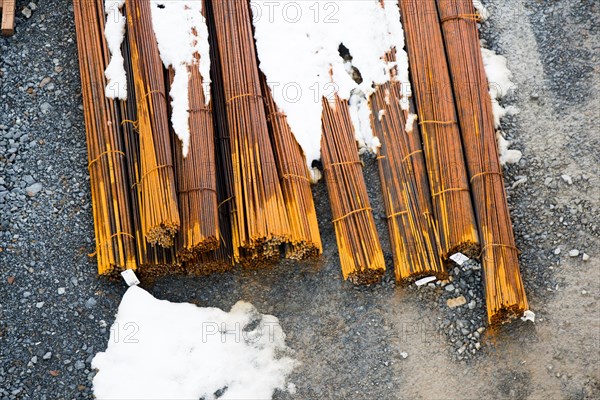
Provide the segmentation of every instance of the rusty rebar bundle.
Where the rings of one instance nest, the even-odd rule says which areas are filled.
[[[377,88],[371,99],[371,119],[374,132],[381,142],[378,159],[382,189],[386,210],[396,278],[397,282],[409,282],[425,276],[435,276],[439,279],[446,279],[447,273],[440,253],[440,245],[437,228],[433,215],[426,168],[416,116],[409,109],[403,110],[400,103],[409,100],[402,97],[402,87],[400,82],[392,81]]]
[[[104,73],[109,58],[107,45],[103,37],[104,13],[102,1],[86,1],[74,0],[74,10],[79,58],[87,142],[92,203],[96,244],[96,252],[99,274],[108,275],[126,269],[136,269],[137,265],[134,230],[131,218],[132,210],[129,194],[129,185],[125,155],[125,144],[121,133],[116,101],[105,97],[106,80]]]
[[[233,244],[235,261],[252,266],[279,259],[279,245],[290,241],[290,227],[269,136],[268,128],[261,90],[253,36],[249,3],[236,0],[211,1],[212,18],[215,28],[219,57],[222,73],[224,92],[226,96],[225,109],[229,129],[234,189],[235,212],[232,216],[233,222]]]
[[[292,259],[301,259],[322,254],[322,247],[315,207],[311,187],[311,180],[305,157],[288,124],[286,115],[278,109],[264,75],[261,73],[262,92],[265,100],[265,104],[270,130],[270,134],[284,199],[290,226],[290,241],[286,243],[285,256]]]
[[[173,239],[180,226],[180,222],[175,185],[173,162],[164,79],[164,70],[153,31],[149,0],[126,0],[126,9],[128,34],[137,107],[137,122],[140,138],[140,151],[141,173],[140,179],[142,232],[148,242],[166,247],[173,245]]]
[[[385,271],[385,262],[366,188],[353,127],[347,101],[341,99],[336,95],[332,105],[326,98],[322,98],[323,110],[323,135],[321,144],[324,175],[328,190],[343,277],[356,284],[369,284],[379,282]]]
[[[470,194],[470,188],[466,170],[460,134],[442,35],[437,15],[435,0],[400,0],[402,20],[406,35],[410,70],[425,153],[434,210],[438,226],[443,257],[447,258],[457,252],[461,252],[471,257],[476,257],[479,253],[479,239]]]
[[[478,225],[482,243],[481,258],[483,270],[488,318],[490,325],[521,316],[529,308],[519,268],[518,257],[519,253],[516,247],[499,158],[491,99],[481,53],[479,35],[477,25],[478,17],[471,1],[463,0],[438,0],[437,2],[453,84],[467,165]]]

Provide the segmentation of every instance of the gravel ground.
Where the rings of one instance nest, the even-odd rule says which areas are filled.
[[[326,189],[322,183],[314,188],[325,252],[319,261],[300,263],[286,261],[269,270],[235,272],[198,279],[172,277],[160,279],[146,288],[160,298],[228,309],[239,299],[248,300],[264,313],[277,315],[301,364],[291,376],[299,391],[293,398],[417,399],[478,398],[558,398],[571,399],[600,398],[600,256],[598,215],[600,211],[599,59],[600,6],[592,0],[540,2],[531,0],[485,1],[493,16],[482,28],[488,46],[506,56],[519,89],[508,99],[522,111],[504,122],[505,134],[525,156],[519,164],[507,167],[506,178],[518,245],[522,252],[522,270],[536,324],[518,322],[492,331],[486,330],[480,267],[472,261],[451,271],[453,282],[417,288],[397,288],[393,282],[390,252],[375,160],[365,160],[370,195],[389,269],[383,284],[358,288],[341,281]],[[0,399],[67,399],[91,397],[91,357],[104,348],[125,285],[97,278],[95,261],[87,255],[94,251],[87,161],[72,8],[60,2],[38,1],[23,15],[27,1],[17,1],[16,36],[0,40],[0,345]],[[465,305],[450,309],[446,300],[465,296]],[[276,398],[289,398],[290,394],[278,393]]]

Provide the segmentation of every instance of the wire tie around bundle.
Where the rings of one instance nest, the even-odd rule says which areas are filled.
[[[423,150],[417,150],[409,154],[402,159],[402,163],[407,162],[409,158],[413,157],[418,154],[421,153],[423,153]]]
[[[387,219],[391,219],[396,217],[409,214],[409,211],[401,211],[399,212],[398,212],[391,214],[387,216]]]
[[[103,156],[105,156],[109,154],[118,154],[124,157],[127,155],[123,152],[118,150],[109,150],[101,153],[94,159],[88,164],[88,170],[90,170],[93,164],[100,160]]]
[[[480,22],[482,18],[479,14],[458,14],[456,15],[452,15],[441,18],[441,23],[444,23],[453,20],[462,20],[476,22]]]
[[[125,119],[121,121],[121,125],[128,123],[132,124],[135,130],[137,130],[139,126],[139,121],[135,121],[127,119]]]
[[[160,94],[166,101],[166,99],[165,94],[160,90],[151,90],[144,95],[141,100],[143,101],[150,95],[156,93]]]
[[[188,109],[188,112],[191,113],[196,113],[205,112],[209,113],[213,111],[212,110],[210,107],[199,107],[201,108],[196,108]]]
[[[156,171],[160,169],[168,168],[172,167],[172,164],[163,164],[165,165],[160,165],[153,168],[146,172],[135,185],[138,184],[144,180],[147,176]]]
[[[449,121],[443,121],[429,120],[419,121],[419,125],[429,124],[444,125],[450,125],[457,124],[457,122],[453,120]]]
[[[195,188],[194,188],[179,190],[178,193],[181,194],[193,192],[203,192],[205,191],[210,192],[217,193],[217,190],[215,188],[207,187],[197,187]]]
[[[362,209],[358,209],[348,213],[343,216],[333,220],[332,221],[334,224],[342,221],[353,215],[357,214],[361,212],[365,212],[372,211],[372,208],[368,207],[366,207]]]
[[[237,95],[227,100],[226,103],[229,103],[235,100],[242,98],[249,97],[253,97],[262,98],[263,96],[259,94],[247,93],[243,94]]]
[[[488,171],[484,172],[482,172],[474,175],[470,180],[471,184],[472,184],[475,179],[481,177],[491,175],[496,175],[501,177],[502,179],[504,175],[502,172]]]
[[[125,232],[118,232],[112,235],[106,240],[97,244],[96,247],[96,251],[90,254],[88,254],[89,257],[93,257],[97,255],[98,251],[98,249],[108,245],[111,240],[118,236],[126,236],[132,239],[133,240],[135,240],[135,238],[132,234]]]
[[[287,118],[287,115],[283,112],[279,111],[275,111],[270,113],[267,115],[267,121],[271,121],[274,119],[271,117],[278,117]]]
[[[486,244],[481,250],[478,258],[481,258],[486,251],[491,248],[497,247],[510,249],[515,251],[519,254],[521,254],[520,250],[515,246],[514,245],[502,244]]]
[[[299,175],[295,174],[285,174],[279,179],[282,180],[289,180],[294,178],[304,180],[310,183],[310,179],[304,176]]]
[[[440,196],[449,192],[457,192],[462,191],[469,192],[469,189],[467,188],[448,188],[450,189],[445,189],[433,194],[432,193],[432,198],[434,198]]]
[[[224,200],[220,203],[218,204],[217,208],[221,208],[221,206],[222,206],[230,201],[234,199],[235,196],[232,196]]]

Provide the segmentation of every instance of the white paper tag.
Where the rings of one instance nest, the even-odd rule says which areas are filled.
[[[463,254],[459,252],[460,253],[455,253],[454,255],[450,256],[450,259],[460,266],[462,266],[465,262],[470,260],[468,257]]]
[[[140,282],[135,273],[132,269],[129,269],[122,272],[121,273],[122,276],[126,283],[129,287],[136,285],[138,285]]]
[[[415,284],[418,286],[422,286],[434,281],[435,281],[438,279],[434,276],[429,276],[431,277],[426,277],[415,281]]]

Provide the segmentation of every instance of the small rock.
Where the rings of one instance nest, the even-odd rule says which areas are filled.
[[[40,107],[41,112],[44,114],[48,113],[52,107],[48,102],[45,102],[41,104]]]
[[[15,279],[15,277],[13,276],[9,276],[7,279],[8,284],[12,284],[11,285],[14,283]]]
[[[579,250],[575,249],[574,249],[570,251],[569,252],[569,256],[572,257],[578,257],[580,253]]]
[[[471,310],[475,309],[476,305],[476,301],[475,300],[471,300],[468,305],[469,310]]]
[[[455,288],[453,284],[449,284],[445,286],[445,290],[449,292],[455,291],[454,290]]]
[[[51,82],[51,78],[49,77],[44,77],[40,83],[39,82],[39,87],[42,88],[46,86],[47,84]]]
[[[459,296],[459,297],[447,300],[447,304],[449,308],[455,308],[463,305],[466,304],[466,300],[464,296]]]
[[[558,255],[562,252],[561,251],[560,247],[558,247],[554,250],[554,254],[557,255]]]
[[[38,8],[37,7],[36,3],[32,2],[31,1],[28,5],[29,8],[33,11],[34,11]]]
[[[23,297],[28,298],[26,297],[30,297],[32,293],[28,291],[24,291],[26,292],[23,292]]]
[[[33,356],[30,361],[31,361],[32,364],[36,364],[38,360],[37,356]]]
[[[26,7],[24,7],[21,12],[27,19],[31,18],[32,14],[32,10],[30,8]]]
[[[85,363],[83,361],[79,360],[75,362],[75,368],[78,370],[84,369],[85,367]]]
[[[43,307],[45,303],[43,301],[41,302],[36,303],[36,308],[38,308],[38,309]]]
[[[572,185],[573,183],[572,178],[568,175],[565,174],[561,176],[561,177],[565,183],[569,184],[567,185]]]
[[[52,356],[52,352],[48,352],[50,351],[46,352],[43,356],[44,361],[45,360],[49,360]]]
[[[583,252],[582,260],[585,262],[589,260],[590,258],[590,256],[588,254],[584,253]]]
[[[28,196],[33,197],[39,193],[43,188],[42,184],[38,183],[34,183],[34,184],[26,188],[25,190]]]
[[[92,297],[88,299],[85,304],[85,307],[89,309],[93,308],[97,303],[97,301]]]
[[[63,287],[61,287],[57,289],[57,293],[60,295],[61,295],[65,294],[65,290],[67,290]]]
[[[402,352],[401,351],[400,356],[404,359],[408,358],[409,354],[406,352]]]

